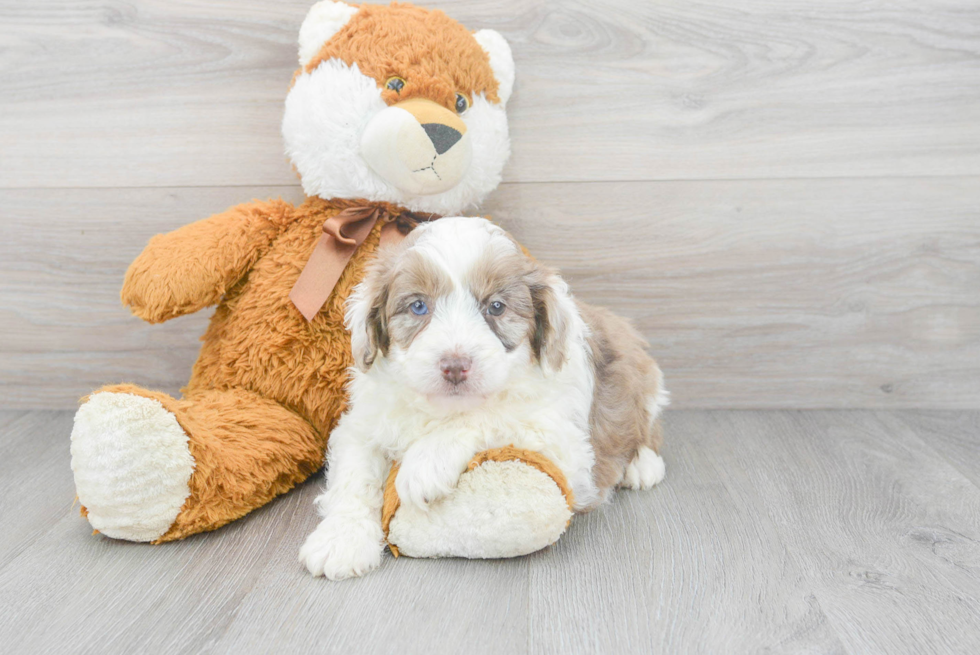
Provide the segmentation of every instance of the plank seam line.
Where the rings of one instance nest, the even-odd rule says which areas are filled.
[[[952,175],[934,174],[912,175],[885,175],[750,177],[714,178],[668,178],[605,180],[530,180],[502,182],[500,186],[582,184],[634,184],[657,183],[700,183],[711,182],[718,183],[804,181],[887,180],[963,180],[980,179],[980,173],[966,173]],[[15,191],[128,190],[149,189],[153,190],[176,189],[190,189],[253,188],[257,187],[291,189],[301,189],[300,184],[262,183],[244,183],[238,184],[164,185],[126,185],[120,186],[104,185],[82,186],[8,186],[0,185],[0,191]]]

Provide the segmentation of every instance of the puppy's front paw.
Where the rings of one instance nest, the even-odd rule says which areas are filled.
[[[360,576],[371,571],[379,566],[383,549],[383,533],[380,525],[369,521],[342,520],[326,517],[314,532],[309,535],[300,551],[299,559],[314,577],[322,575],[332,580],[338,580]]]
[[[395,488],[401,501],[425,508],[431,503],[451,493],[456,487],[459,477],[465,468],[465,461],[462,466],[444,453],[417,444],[408,449],[401,463],[395,482]]]

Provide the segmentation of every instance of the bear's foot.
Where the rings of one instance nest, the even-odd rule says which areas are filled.
[[[509,447],[480,453],[461,476],[453,493],[429,505],[427,510],[399,503],[393,483],[398,469],[394,466],[386,487],[383,520],[392,553],[416,557],[504,558],[529,554],[551,545],[563,534],[572,516],[573,496],[564,477],[555,465],[539,454]]]
[[[99,392],[92,395],[76,412],[71,439],[71,463],[78,497],[93,528],[109,537],[140,542],[156,541],[170,529],[190,494],[189,481],[196,465],[188,447],[188,438],[174,415],[157,400],[129,393]]]
[[[238,389],[193,391],[180,400],[132,385],[114,385],[95,392],[78,411],[72,436],[72,461],[77,495],[92,526],[107,536],[135,541],[162,543],[218,528],[263,505],[305,479],[322,465],[325,438],[308,421],[277,403],[252,392]]]

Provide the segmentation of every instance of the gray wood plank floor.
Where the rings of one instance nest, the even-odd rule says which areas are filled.
[[[652,492],[623,492],[597,511],[577,518],[558,545],[529,557],[502,561],[386,559],[381,570],[363,579],[335,584],[309,577],[296,562],[297,547],[315,522],[311,502],[320,482],[319,476],[275,503],[218,532],[155,548],[94,537],[73,506],[68,447],[70,411],[0,411],[0,651],[7,653],[239,653],[292,652],[353,653],[629,653],[976,653],[980,644],[980,412],[765,411],[686,411],[667,413],[667,480]]]

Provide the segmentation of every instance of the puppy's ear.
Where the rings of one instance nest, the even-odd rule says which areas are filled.
[[[556,372],[563,367],[567,359],[570,347],[569,337],[574,308],[574,302],[569,293],[567,285],[555,271],[546,268],[534,262],[526,278],[531,295],[534,311],[534,329],[531,339],[532,352],[541,364]]]
[[[391,278],[390,269],[384,261],[376,260],[364,279],[355,289],[348,300],[345,322],[351,334],[352,353],[356,366],[363,371],[368,371],[380,352],[382,356],[387,354],[389,344],[387,306]]]

